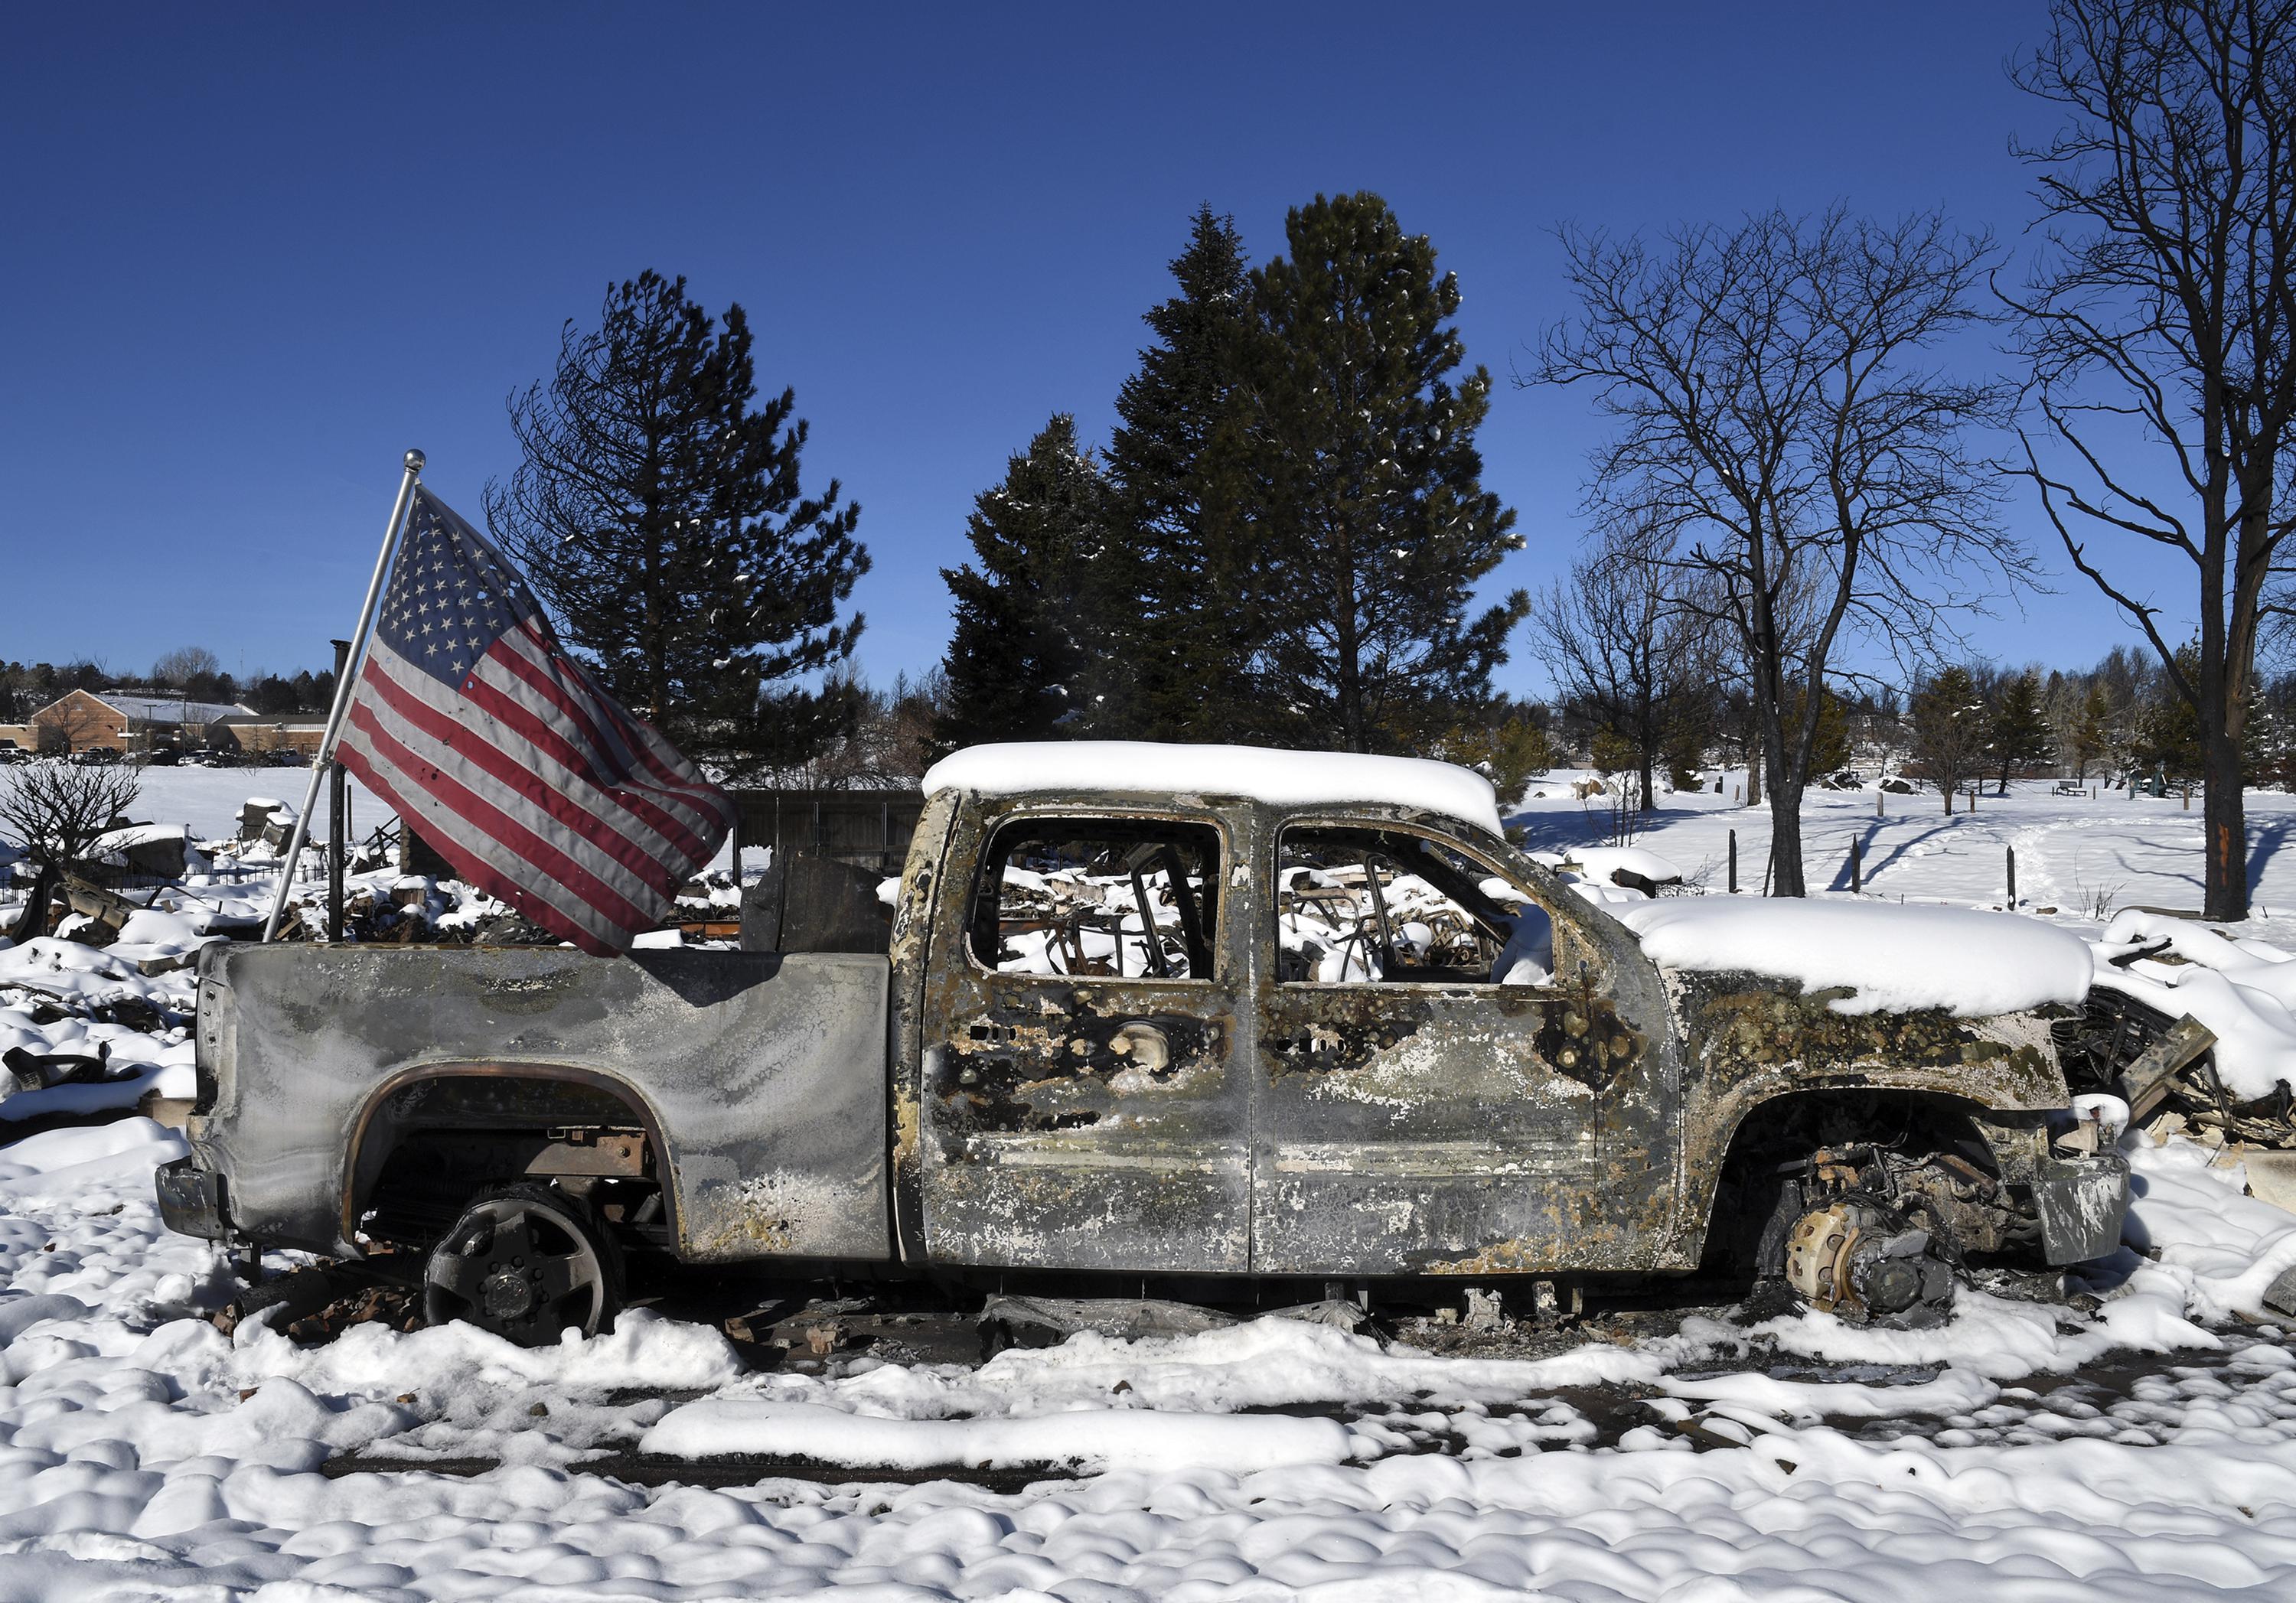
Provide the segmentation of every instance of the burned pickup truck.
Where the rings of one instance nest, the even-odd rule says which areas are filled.
[[[773,951],[646,950],[609,961],[554,948],[212,946],[200,969],[193,1151],[158,1178],[168,1223],[188,1234],[353,1257],[391,1247],[424,1264],[425,1309],[531,1343],[608,1321],[633,1254],[791,1273],[904,1273],[992,1285],[1042,1272],[1233,1288],[1585,1280],[1726,1266],[1785,1278],[1806,1302],[1853,1316],[1919,1314],[1972,1263],[2075,1264],[2116,1248],[2128,1185],[2118,1157],[2064,1149],[2069,1097],[2048,1027],[2080,985],[1976,1018],[1943,1004],[1860,1012],[1855,995],[1736,968],[1661,969],[1620,920],[1505,841],[1487,781],[1433,762],[1222,748],[1078,744],[974,748],[936,767],[900,879],[846,884],[837,917],[781,918]],[[1955,913],[2022,941],[2078,943],[2030,920]]]

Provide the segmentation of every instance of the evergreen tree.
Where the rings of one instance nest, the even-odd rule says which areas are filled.
[[[1318,198],[1287,217],[1289,254],[1251,274],[1259,326],[1249,362],[1253,403],[1248,448],[1259,545],[1253,591],[1261,601],[1267,671],[1259,701],[1271,738],[1358,751],[1418,749],[1488,698],[1490,669],[1505,659],[1505,638],[1530,605],[1522,591],[1471,617],[1472,587],[1522,542],[1511,532],[1514,515],[1482,487],[1474,436],[1488,408],[1489,375],[1479,367],[1454,382],[1464,352],[1450,320],[1461,302],[1455,274],[1436,273],[1435,252],[1424,236],[1405,236],[1384,200],[1368,192]]]
[[[1821,690],[1817,719],[1810,748],[1809,772],[1814,778],[1825,778],[1848,768],[1852,761],[1853,750],[1848,708],[1831,690]],[[1806,706],[1806,689],[1797,684],[1792,691],[1791,714],[1798,724]]]
[[[2001,792],[2005,797],[2012,771],[2017,765],[2046,762],[2054,757],[2054,736],[2041,702],[2040,687],[2037,674],[2030,669],[2004,681],[1991,712],[1989,735],[1994,757],[2000,764]]]
[[[609,290],[595,331],[566,325],[554,377],[512,398],[509,413],[525,459],[507,486],[489,484],[485,504],[488,524],[555,616],[562,639],[594,662],[607,689],[686,749],[742,768],[800,762],[850,725],[851,699],[835,691],[800,691],[792,682],[847,660],[863,627],[860,616],[839,617],[869,558],[854,536],[859,512],[832,479],[819,496],[802,493],[800,460],[808,432],[788,388],[758,407],[750,328],[739,304],[715,319],[685,295],[685,282],[649,271]]]
[[[1480,717],[1466,721],[1446,733],[1430,754],[1439,760],[1471,768],[1490,779],[1504,807],[1521,797],[1530,779],[1551,769],[1556,760],[1554,744],[1545,725],[1546,709],[1513,703],[1503,698],[1494,700]]]
[[[2292,777],[2296,777],[2296,739],[2275,691],[2284,690],[2284,685],[2268,686],[2261,675],[2251,682],[2243,740],[2244,775],[2249,785],[2290,789]]]
[[[1974,782],[1988,753],[1990,720],[1972,674],[1965,668],[1956,665],[1940,670],[1912,697],[1909,711],[1909,731],[1913,755],[1942,795],[1947,815],[1953,814],[1955,793],[1964,782]]]
[[[2206,774],[2202,721],[2194,704],[2165,682],[2138,715],[2131,752],[2139,779],[2148,781],[2156,777],[2166,786],[2190,791]],[[2175,659],[2180,670],[2193,675],[2198,673],[2200,655],[2198,644],[2190,642],[2177,650]]]
[[[1106,675],[1099,724],[1133,738],[1215,741],[1234,738],[1253,723],[1252,668],[1259,634],[1248,590],[1250,542],[1241,449],[1246,407],[1237,367],[1251,326],[1249,276],[1242,245],[1232,221],[1203,204],[1194,216],[1186,249],[1170,266],[1180,291],[1144,315],[1156,337],[1119,392],[1106,469],[1113,490],[1109,585],[1117,615],[1111,619],[1120,650],[1119,671]]]
[[[1089,668],[1105,655],[1095,617],[1100,607],[1092,569],[1105,541],[1109,489],[1095,462],[1079,446],[1071,415],[1056,413],[1021,454],[1011,458],[1004,482],[979,495],[966,529],[977,562],[941,572],[955,601],[955,629],[945,663],[946,697],[934,725],[935,755],[985,741],[1052,739],[1084,732],[1091,721],[1084,685]]]

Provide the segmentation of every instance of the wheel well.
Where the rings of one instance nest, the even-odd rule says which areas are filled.
[[[481,1189],[524,1180],[549,1184],[595,1206],[602,1217],[633,1238],[631,1245],[666,1245],[676,1239],[660,1135],[650,1111],[633,1092],[605,1077],[582,1071],[526,1068],[511,1070],[481,1067],[426,1071],[386,1085],[361,1116],[348,1165],[343,1206],[346,1239],[361,1231],[373,1239],[405,1246],[426,1246],[450,1225],[465,1202]]]
[[[1898,1089],[1853,1088],[1814,1090],[1784,1094],[1757,1104],[1738,1124],[1718,1171],[1709,1209],[1704,1258],[1706,1268],[1738,1272],[1752,1266],[1761,1231],[1776,1206],[1782,1182],[1778,1169],[1819,1151],[1866,1144],[1907,1154],[1953,1154],[1992,1175],[1999,1174],[1994,1150],[1977,1129],[1978,1105],[1946,1093]]]

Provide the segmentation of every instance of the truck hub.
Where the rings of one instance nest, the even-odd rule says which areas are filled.
[[[533,1290],[515,1270],[496,1265],[480,1284],[480,1302],[487,1314],[493,1319],[502,1321],[522,1320],[531,1313],[536,1304]]]
[[[1853,1319],[1901,1315],[1925,1305],[1943,1306],[1951,1294],[1950,1267],[1933,1254],[1928,1231],[1904,1226],[1878,1206],[1843,1198],[1804,1214],[1792,1229],[1787,1243],[1785,1270],[1789,1285],[1808,1307]]]

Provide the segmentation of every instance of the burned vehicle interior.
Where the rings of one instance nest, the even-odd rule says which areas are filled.
[[[1210,826],[1173,821],[1040,819],[1014,822],[1001,830],[981,859],[970,942],[974,961],[998,972],[1073,977],[1204,978],[1214,971],[1213,933],[1218,926],[1218,833]]]
[[[1456,846],[1424,834],[1337,824],[1289,825],[1280,836],[1277,871],[1279,977],[1287,982],[1340,983],[1344,981],[1545,985],[1554,977],[1554,920],[1521,890],[1476,863]]]

